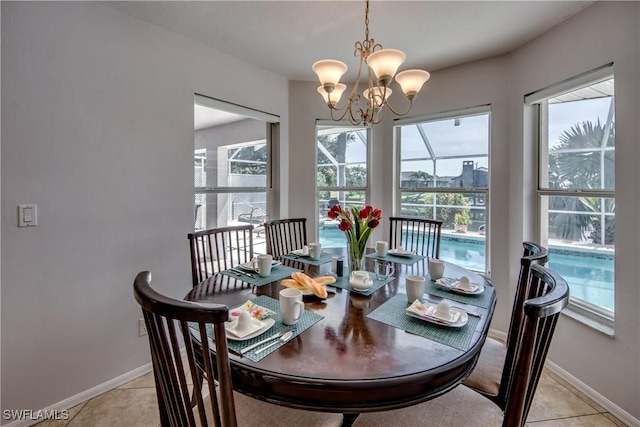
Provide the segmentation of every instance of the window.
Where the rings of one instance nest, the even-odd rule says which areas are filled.
[[[256,246],[256,252],[261,252],[260,245],[264,245],[264,235],[261,225],[268,219],[270,208],[272,141],[276,137],[278,117],[246,108],[196,95],[194,99],[195,148],[194,152],[195,230],[243,224],[252,224],[255,228],[254,242]]]
[[[490,107],[485,106],[430,116],[420,119],[399,119],[395,122],[399,171],[397,178],[397,189],[396,212],[401,216],[443,220],[443,225],[440,258],[480,272],[488,272],[488,263],[486,239],[489,230],[487,220],[487,202],[489,194],[489,167]]]
[[[615,215],[615,132],[613,67],[607,66],[527,96],[524,101],[537,107],[539,121],[539,169],[538,192],[540,242],[550,248],[549,267],[567,279],[571,290],[571,307],[573,311],[613,326],[614,297]]]
[[[343,233],[338,228],[339,221],[331,220],[327,215],[328,210],[335,204],[339,204],[344,208],[356,207],[360,209],[365,206],[368,195],[368,187],[369,129],[365,127],[326,125],[318,124],[316,128],[317,138],[317,180],[319,219],[319,240],[323,247],[346,247],[346,240]]]

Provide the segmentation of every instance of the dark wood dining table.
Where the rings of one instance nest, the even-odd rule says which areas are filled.
[[[461,350],[380,322],[367,317],[370,313],[395,295],[405,292],[405,279],[408,274],[428,277],[428,258],[411,265],[397,264],[393,280],[369,296],[338,288],[331,290],[327,299],[322,300],[313,296],[305,297],[305,308],[325,317],[258,363],[238,354],[230,353],[233,384],[235,391],[269,402],[295,408],[346,414],[345,419],[356,417],[358,413],[393,409],[414,405],[445,393],[459,385],[472,371],[486,337],[495,307],[495,291],[487,308],[456,302],[450,304],[480,316],[467,350]],[[224,303],[231,308],[264,294],[277,300],[282,287],[279,280],[257,287],[222,274],[217,274],[192,289],[185,298],[192,301]],[[444,277],[458,278],[465,275],[473,282],[492,287],[482,276],[462,267],[446,262]],[[284,265],[301,269],[311,277],[329,274],[332,263],[314,266],[283,258]],[[426,302],[438,303],[441,297],[425,294]],[[373,272],[373,259],[365,258],[364,267]],[[345,250],[335,249],[337,255],[344,254]]]

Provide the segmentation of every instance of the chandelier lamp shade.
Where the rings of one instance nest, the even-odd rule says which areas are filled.
[[[416,96],[430,76],[429,72],[418,69],[414,69],[397,72],[407,57],[402,51],[395,49],[383,49],[380,44],[376,44],[373,38],[369,38],[369,0],[366,0],[365,15],[365,40],[355,42],[354,56],[359,57],[359,67],[354,85],[344,106],[338,107],[341,97],[348,87],[339,80],[347,71],[347,65],[340,61],[331,59],[321,60],[314,63],[312,69],[317,75],[321,84],[316,90],[321,94],[330,110],[332,119],[336,121],[342,121],[347,115],[352,125],[363,125],[368,126],[379,123],[383,120],[386,109],[398,116],[404,116],[411,110],[412,104]],[[393,90],[388,86],[393,82],[394,78],[409,101],[408,108],[403,112],[396,111],[388,102]],[[360,95],[359,88],[364,67],[366,70],[368,87]]]

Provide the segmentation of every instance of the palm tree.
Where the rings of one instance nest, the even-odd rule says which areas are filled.
[[[549,181],[552,187],[568,189],[601,189],[614,188],[615,170],[615,152],[604,148],[613,148],[615,144],[615,134],[613,125],[609,128],[601,123],[599,118],[595,124],[587,121],[572,126],[558,137],[559,145],[549,152]],[[590,238],[596,243],[603,243],[601,234],[595,230],[601,230],[600,205],[604,200],[596,198],[564,196],[566,197],[551,197],[549,208],[553,210],[579,212],[590,212],[594,214],[557,213],[550,217],[550,224],[561,238],[575,240]],[[605,225],[606,243],[613,243],[613,222]]]

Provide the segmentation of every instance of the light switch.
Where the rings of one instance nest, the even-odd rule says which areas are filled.
[[[37,225],[37,205],[33,204],[27,205],[19,205],[18,209],[19,223],[19,227],[29,227]]]

